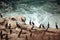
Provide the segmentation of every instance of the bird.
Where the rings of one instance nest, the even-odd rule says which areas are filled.
[[[5,28],[9,27],[8,26],[8,23],[6,23]]]
[[[42,27],[45,28],[43,24],[42,23]]]
[[[11,18],[11,20],[16,21],[16,19],[15,18]]]
[[[21,18],[22,22],[25,22],[26,18],[25,17],[25,21],[23,18]]]
[[[56,22],[56,29],[58,29],[58,26]]]
[[[17,27],[20,28],[21,28],[20,25],[16,22]]]
[[[33,21],[32,24],[33,25],[35,25]]]
[[[12,34],[12,31],[11,24],[9,24],[10,34]]]
[[[29,23],[31,26],[31,19]]]
[[[46,28],[50,28],[50,26],[49,21],[47,26],[49,27]]]
[[[39,28],[41,28],[41,24],[40,23]]]
[[[9,29],[11,29],[11,24],[9,24]]]

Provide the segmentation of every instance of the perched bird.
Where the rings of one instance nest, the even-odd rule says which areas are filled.
[[[58,29],[58,26],[56,22],[56,29]]]
[[[25,19],[21,18],[22,22],[25,22],[26,18]]]
[[[8,28],[8,23],[6,23],[5,28]]]
[[[41,24],[40,23],[39,28],[41,28]]]
[[[33,21],[32,24],[33,25],[35,25]]]
[[[9,29],[11,29],[11,24],[9,24]]]
[[[17,27],[20,28],[21,28],[20,25],[16,22]]]
[[[50,28],[50,26],[49,21],[47,26],[49,27],[46,28]]]
[[[9,24],[10,34],[12,34],[12,31],[11,24]]]
[[[16,21],[16,19],[15,18],[11,18],[11,20]]]
[[[22,32],[22,28],[18,35],[18,37],[19,39]]]
[[[45,28],[43,24],[42,23],[42,27]]]
[[[31,19],[29,23],[31,26]]]

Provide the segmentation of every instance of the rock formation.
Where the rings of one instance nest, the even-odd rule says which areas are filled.
[[[49,24],[48,22],[48,27],[46,29],[45,26],[43,24],[38,27],[34,25],[34,22],[32,26],[31,24],[32,23],[28,24],[25,23],[26,19],[26,18],[21,16],[17,16],[15,17],[8,17],[4,18],[0,17],[0,40],[60,40],[60,27],[59,29],[56,22],[56,28],[51,28],[50,29]],[[41,29],[41,27],[42,27],[42,28]]]

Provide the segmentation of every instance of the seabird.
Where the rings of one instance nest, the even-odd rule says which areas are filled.
[[[50,28],[50,25],[48,21],[48,26],[47,24],[48,28]]]
[[[58,29],[58,26],[56,22],[56,29]]]
[[[32,24],[33,25],[35,25],[33,21]]]
[[[20,25],[16,22],[17,27],[20,28],[21,28]]]
[[[29,23],[31,26],[31,19]]]
[[[16,19],[15,18],[11,18],[11,20],[16,21]]]
[[[39,28],[41,28],[41,24],[40,23]]]

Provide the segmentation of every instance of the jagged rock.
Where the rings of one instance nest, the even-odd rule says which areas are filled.
[[[23,16],[16,16],[11,18],[15,18],[17,21],[24,22],[26,21],[26,18]]]
[[[1,24],[3,22],[3,24],[2,25],[0,24],[0,33],[1,31],[4,31],[2,32],[3,34],[8,34],[8,38],[9,38],[9,40],[60,40],[60,28],[57,29],[56,28],[47,28],[47,29],[46,28],[38,28],[37,26],[33,25],[26,24],[25,21],[26,20],[25,17],[16,16],[16,17],[6,17],[6,18],[0,18],[2,20],[0,21]],[[5,28],[6,23],[8,23],[8,28]],[[10,29],[12,30],[12,34],[10,33]],[[18,23],[18,26],[17,26],[17,23]],[[2,40],[5,40],[5,39],[2,39]],[[21,19],[21,18],[23,18]],[[10,28],[10,27],[12,27]],[[12,18],[12,19],[11,19]],[[23,19],[23,20],[22,19]],[[4,20],[5,20],[5,21]],[[4,21],[4,22],[3,22]],[[18,27],[19,26],[19,27]],[[5,37],[5,36],[4,36]]]

